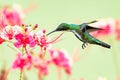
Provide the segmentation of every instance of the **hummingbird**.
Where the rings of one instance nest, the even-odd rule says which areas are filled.
[[[93,22],[83,23],[79,25],[75,24],[73,24],[61,23],[56,29],[48,33],[47,35],[49,35],[54,32],[59,31],[68,31],[73,33],[79,40],[83,42],[82,47],[83,50],[86,46],[88,44],[86,43],[93,44],[99,45],[106,48],[110,48],[111,46],[110,45],[99,40],[95,38],[91,35],[88,33],[99,30],[104,30],[102,28],[98,28],[87,25],[89,24],[97,22],[98,21],[91,21]]]

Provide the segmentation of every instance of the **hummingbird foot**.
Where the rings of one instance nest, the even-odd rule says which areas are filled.
[[[82,45],[82,49],[86,48],[86,44],[87,46],[88,44],[84,42]]]

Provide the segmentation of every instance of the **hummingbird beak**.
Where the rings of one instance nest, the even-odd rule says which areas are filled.
[[[47,36],[54,32],[56,32],[56,30],[54,30],[50,32],[47,34]]]

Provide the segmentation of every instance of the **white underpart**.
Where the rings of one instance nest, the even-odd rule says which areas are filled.
[[[72,30],[73,33],[81,40],[82,40],[81,36],[74,30]]]

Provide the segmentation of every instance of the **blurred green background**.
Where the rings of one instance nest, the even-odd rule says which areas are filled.
[[[89,21],[102,19],[107,18],[105,19],[110,18],[119,19],[120,17],[120,0],[0,0],[0,5],[6,5],[19,4],[24,9],[25,9],[32,5],[36,5],[37,7],[30,12],[25,16],[24,22],[27,24],[39,24],[39,29],[46,29],[47,31],[48,32],[56,28],[59,24],[63,22],[70,23],[75,23],[79,24],[83,22],[87,22]],[[81,48],[82,42],[75,38],[73,34],[68,32],[69,33],[65,33],[62,37],[62,41],[59,42],[53,45],[54,48],[61,48],[67,50],[71,55],[76,47],[78,49],[78,53],[80,57],[80,61],[73,64],[73,72],[71,77],[69,77],[73,80],[80,80],[81,76],[82,77],[86,80],[98,80],[98,77],[102,76],[103,77],[107,78],[107,80],[115,80],[119,75],[120,77],[120,54],[119,50],[120,46],[120,42],[115,40],[113,36],[105,38],[106,39],[102,40],[112,45],[112,47],[111,49],[107,49],[94,45],[87,45],[89,46],[85,49],[84,50]],[[6,62],[8,63],[5,65],[10,65],[14,58],[15,52],[5,45],[4,46],[0,45],[0,66],[1,68],[5,61]],[[49,76],[45,79],[48,80],[58,80],[57,77],[56,72],[52,72],[56,70],[55,69],[54,67],[50,67],[51,71],[49,72]],[[12,71],[14,72],[7,77],[11,78],[8,80],[18,80],[19,76],[19,73],[15,71]],[[33,71],[29,71],[29,73],[27,75],[29,76],[28,80],[35,80],[36,79],[34,69]],[[54,36],[60,34],[59,32],[53,35],[49,35],[52,37],[56,37]],[[63,80],[67,79],[65,74],[63,77]]]

